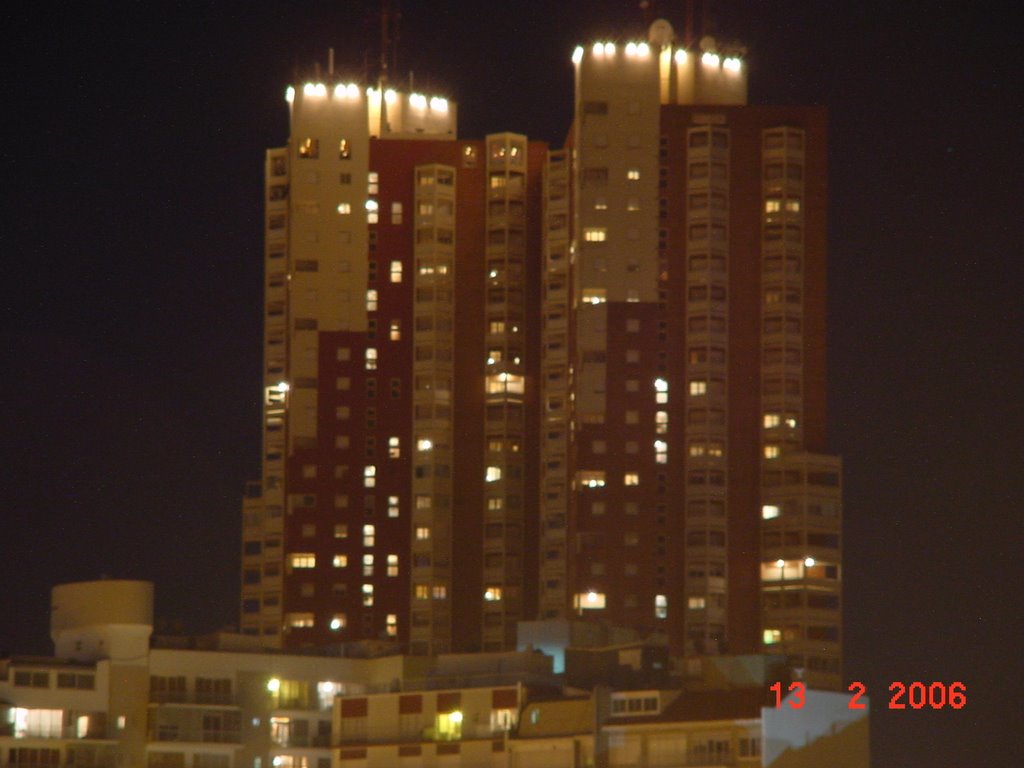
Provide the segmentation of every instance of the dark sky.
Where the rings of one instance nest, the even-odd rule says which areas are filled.
[[[334,45],[339,67],[357,73],[376,36],[367,18],[372,2],[7,4],[0,16],[4,47],[3,225],[0,229],[2,446],[0,560],[0,650],[46,653],[49,589],[55,583],[109,576],[155,580],[158,616],[204,632],[235,620],[240,493],[245,480],[258,476],[261,331],[261,174],[264,149],[287,139],[285,89],[296,66],[306,69]],[[845,567],[847,678],[864,682],[872,696],[875,768],[1022,766],[1020,719],[1024,442],[1022,338],[1024,94],[1016,26],[991,8],[958,4],[720,1],[711,5],[721,33],[749,46],[751,102],[822,103],[830,107],[830,432],[833,448],[845,459]],[[416,85],[457,99],[462,136],[512,129],[560,145],[571,117],[571,48],[605,34],[644,29],[633,2],[414,3],[404,2],[399,69],[416,71]],[[970,703],[962,711],[887,711],[889,682],[964,681]],[[682,1],[664,4],[680,28]]]

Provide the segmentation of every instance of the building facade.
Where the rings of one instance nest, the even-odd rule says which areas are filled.
[[[645,40],[594,43],[576,50],[574,120],[567,147],[556,150],[513,133],[467,142],[455,137],[455,105],[443,99],[335,81],[311,82],[289,93],[292,123],[288,147],[268,152],[263,474],[244,506],[241,629],[278,648],[370,637],[393,637],[415,654],[513,647],[516,620],[579,616],[666,635],[677,654],[781,652],[817,686],[838,687],[841,673],[841,468],[825,439],[826,116],[822,108],[749,106],[743,49],[704,38],[699,45],[678,43],[669,23],[657,21]]]

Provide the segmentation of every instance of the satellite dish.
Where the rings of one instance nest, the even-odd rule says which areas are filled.
[[[663,47],[669,46],[675,38],[674,31],[670,23],[664,19],[657,19],[649,26],[648,39],[651,44],[657,45]]]

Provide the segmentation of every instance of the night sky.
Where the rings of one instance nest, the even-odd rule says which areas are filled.
[[[2,447],[0,557],[0,652],[48,653],[48,592],[55,583],[108,576],[156,582],[158,623],[194,632],[215,630],[236,620],[241,490],[259,471],[263,152],[287,140],[286,85],[335,47],[337,68],[358,76],[376,41],[371,2],[331,2],[10,4],[0,14],[4,45],[3,225],[0,229]],[[1016,23],[976,4],[722,1],[711,4],[721,37],[740,38],[749,48],[751,102],[825,104],[830,108],[829,392],[831,445],[845,460],[845,603],[847,679],[864,681],[873,700],[872,745],[875,768],[1021,766],[1021,729],[1024,410],[1023,313],[1024,92]],[[642,15],[633,2],[440,3],[404,2],[399,70],[414,70],[417,88],[457,99],[463,137],[510,129],[560,146],[571,119],[572,48],[604,36],[642,35]],[[965,682],[969,705],[962,711],[887,711],[889,682]],[[663,4],[680,31],[683,3]]]

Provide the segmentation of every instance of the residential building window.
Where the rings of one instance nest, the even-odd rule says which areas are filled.
[[[290,566],[294,569],[311,569],[316,567],[316,558],[314,553],[292,553],[289,558]]]
[[[373,547],[375,543],[375,526],[371,524],[363,525],[362,532],[363,547]]]
[[[365,607],[371,607],[374,603],[374,585],[365,583],[361,585],[362,601],[362,605]]]
[[[341,554],[335,554],[332,559],[332,566],[335,568],[342,568],[347,567],[348,560],[347,555]]]
[[[390,282],[394,283],[398,283],[402,282],[402,262],[398,260],[392,260],[390,263]]]
[[[378,356],[377,349],[373,347],[366,348],[365,357],[365,366],[366,370],[376,370],[377,366]]]
[[[397,518],[400,514],[399,496],[388,496],[388,509],[387,513],[389,518]]]
[[[305,138],[299,145],[299,152],[300,158],[309,159],[314,159],[318,158],[319,146],[319,141],[315,138]]]
[[[639,477],[638,473],[634,472],[627,472],[624,476],[624,485],[629,486],[635,486],[639,485]]]
[[[387,564],[386,575],[389,577],[397,577],[399,574],[399,558],[397,554],[389,554],[387,557]]]
[[[627,170],[627,180],[639,180],[640,176],[640,170],[635,168]]]
[[[334,538],[339,539],[343,539],[348,537],[348,528],[347,524],[335,524],[334,529]]]
[[[310,628],[314,626],[314,617],[312,613],[302,612],[304,613],[291,613],[287,614],[286,623],[290,628]]]
[[[367,311],[377,311],[378,307],[378,291],[375,289],[368,289],[366,295],[366,307]]]
[[[373,576],[374,554],[364,554],[362,557],[362,576]]]
[[[389,458],[399,458],[401,453],[400,448],[400,438],[393,436],[388,438],[388,454]]]

